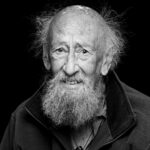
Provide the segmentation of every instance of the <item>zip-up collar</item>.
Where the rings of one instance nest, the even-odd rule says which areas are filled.
[[[128,98],[124,90],[120,80],[118,78],[115,72],[110,72],[105,79],[106,87],[106,96],[107,114],[107,118],[100,129],[99,129],[97,134],[93,141],[92,141],[90,147],[94,144],[96,145],[96,141],[102,139],[100,140],[102,141],[97,143],[97,147],[101,145],[101,146],[114,141],[124,134],[125,133],[131,128],[134,126],[136,121],[135,116]],[[67,130],[54,127],[47,118],[47,117],[43,115],[42,108],[41,94],[43,89],[43,84],[40,89],[28,100],[25,106],[27,112],[39,123],[44,127],[49,130],[50,130],[53,135],[63,144],[65,148],[69,150],[72,149],[71,143],[69,138],[66,134],[68,134],[69,130]]]

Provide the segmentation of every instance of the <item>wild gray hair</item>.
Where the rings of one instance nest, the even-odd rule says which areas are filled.
[[[123,49],[125,41],[125,39],[123,36],[123,30],[121,30],[120,25],[120,21],[119,23],[118,19],[120,16],[113,10],[109,8],[105,7],[103,7],[99,13],[100,15],[103,19],[106,25],[107,31],[107,40],[112,46],[107,53],[111,56],[112,59],[111,68],[112,69],[117,65],[120,59],[120,54],[123,53]],[[47,43],[47,38],[50,25],[53,19],[58,12],[62,10],[60,9],[56,9],[54,10],[50,10],[52,11],[41,13],[43,14],[37,17],[36,18],[36,29],[37,27],[36,37],[34,43],[35,48],[36,46],[36,55],[42,54],[44,44]],[[79,7],[88,8],[88,7],[78,5]]]

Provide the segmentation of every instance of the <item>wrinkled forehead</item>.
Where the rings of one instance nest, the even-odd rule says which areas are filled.
[[[95,36],[98,34],[99,34],[99,36],[104,34],[104,32],[105,24],[103,18],[100,16],[101,15],[92,9],[87,7],[81,6],[71,6],[73,7],[68,7],[64,9],[57,14],[56,15],[53,20],[52,24],[51,25],[51,30],[53,33],[56,32],[60,34],[75,32],[82,35],[85,34],[90,34],[91,36],[92,32]]]

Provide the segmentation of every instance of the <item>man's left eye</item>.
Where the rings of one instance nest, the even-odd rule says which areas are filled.
[[[84,59],[83,60],[87,59],[91,56],[91,52],[89,50],[82,48],[84,49],[80,49],[79,53],[78,51],[80,59]]]

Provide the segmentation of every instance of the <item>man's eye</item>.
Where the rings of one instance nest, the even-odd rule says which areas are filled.
[[[89,53],[85,48],[84,50],[83,48],[82,53],[85,54]]]
[[[79,55],[78,55],[80,59],[84,59],[82,60],[88,59],[91,55],[90,51],[83,48],[84,49],[81,49],[78,51]]]
[[[65,56],[67,51],[63,48],[59,48],[54,50],[53,49],[52,56],[57,57],[64,57]]]
[[[59,48],[54,51],[57,53],[61,53],[66,51],[62,48]]]
[[[53,53],[57,55],[65,55],[67,51],[63,48],[59,48],[55,50],[54,51]]]

